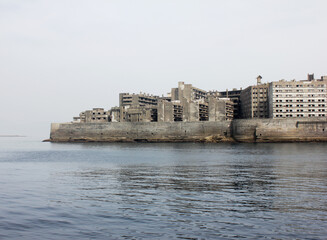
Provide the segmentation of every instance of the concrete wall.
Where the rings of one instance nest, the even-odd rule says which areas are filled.
[[[160,100],[158,103],[158,122],[173,122],[174,120],[173,114],[174,110],[173,103],[171,102],[164,101]]]
[[[244,119],[234,120],[232,123],[232,127],[231,131],[234,139],[241,142],[283,142],[304,141],[302,142],[311,141],[327,141],[327,118],[319,118],[311,119],[305,118],[307,119]]]
[[[50,140],[62,142],[71,141],[105,141],[107,142],[122,141],[130,142],[129,141],[170,142],[186,142],[205,141],[209,142],[226,141],[232,141],[230,131],[230,122],[226,121],[222,122],[153,122],[145,123],[141,122],[135,123],[124,122],[116,123],[112,122],[91,124],[87,123],[53,123],[51,126]]]
[[[318,118],[314,119],[240,119],[232,121],[210,122],[168,122],[130,123],[126,122],[120,123],[52,123],[51,128],[50,141],[57,141],[61,142],[72,141],[104,141],[108,142],[121,141],[177,142],[197,141],[210,142],[231,141],[248,142],[272,142],[295,141],[327,141],[327,118]]]

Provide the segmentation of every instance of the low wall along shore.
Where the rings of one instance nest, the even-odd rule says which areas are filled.
[[[301,142],[322,141],[327,141],[327,118],[315,118],[313,119],[242,119],[230,121],[210,122],[135,122],[137,123],[125,122],[91,123],[52,123],[50,137],[49,141],[56,142],[234,142],[290,142],[297,141]]]

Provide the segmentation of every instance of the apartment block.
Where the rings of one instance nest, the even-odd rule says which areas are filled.
[[[207,95],[210,96],[214,96],[220,98],[227,99],[227,98],[231,100],[233,103],[233,117],[234,119],[238,119],[241,118],[241,108],[240,97],[242,90],[243,89],[238,89],[234,88],[231,90],[226,89],[226,91],[209,91]]]
[[[206,91],[192,86],[192,84],[186,84],[183,82],[179,82],[178,84],[178,88],[172,88],[171,91],[171,100],[173,101],[186,99],[188,101],[192,101],[206,98],[207,93]]]
[[[288,118],[321,117],[327,117],[327,76],[324,76],[319,79],[314,79],[314,74],[309,74],[307,80],[294,81],[296,80],[288,81],[282,80],[269,83],[269,118]]]
[[[209,97],[208,98],[208,121],[218,121],[231,120],[233,119],[234,109],[234,103],[228,98],[216,98],[212,96],[211,96]]]
[[[158,122],[166,122],[183,121],[183,108],[182,104],[178,101],[169,101],[159,100],[158,104],[157,113],[158,118],[157,119]]]
[[[148,106],[146,105],[156,106],[159,98],[159,96],[156,96],[148,94],[141,93],[139,94],[120,93],[119,96],[119,105],[120,107],[129,106]]]
[[[269,117],[268,102],[268,90],[269,84],[267,83],[262,84],[261,81],[262,77],[258,75],[257,80],[257,85],[247,87],[246,89],[242,90],[240,96],[241,108],[242,118],[267,118]]]
[[[120,122],[156,122],[157,120],[157,107],[143,106],[133,106],[129,107],[121,107],[120,110]]]
[[[80,122],[84,123],[95,122],[109,122],[110,120],[110,113],[102,108],[94,108],[91,110],[87,110],[79,114],[79,117],[74,117],[74,122]]]

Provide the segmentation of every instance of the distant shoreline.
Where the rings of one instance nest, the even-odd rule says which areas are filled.
[[[0,137],[25,137],[27,136],[19,135],[0,135]]]

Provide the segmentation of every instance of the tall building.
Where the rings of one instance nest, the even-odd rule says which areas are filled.
[[[319,79],[314,79],[314,74],[309,74],[307,80],[295,81],[296,80],[288,81],[282,80],[269,83],[269,118],[292,118],[315,117],[323,117],[327,116],[327,76],[324,76]]]
[[[111,112],[113,114],[112,119],[116,119],[119,115],[119,122],[153,122],[157,121],[157,107],[158,101],[161,97],[143,93],[138,94],[120,93],[119,96],[119,107],[120,109],[118,113],[116,108],[112,109]]]
[[[232,101],[228,98],[215,98],[211,96],[209,97],[208,98],[208,121],[218,121],[231,120],[233,119],[234,105]]]
[[[171,100],[173,101],[178,100],[182,101],[184,99],[188,101],[193,101],[206,98],[207,93],[206,91],[192,86],[192,84],[186,84],[183,82],[178,82],[178,88],[172,88],[171,91]]]
[[[234,88],[231,90],[226,89],[226,91],[212,91],[208,92],[208,96],[215,96],[221,98],[229,98],[233,103],[233,117],[234,119],[238,119],[241,118],[241,108],[240,97],[242,90],[243,89],[238,89]]]
[[[242,118],[268,118],[269,116],[268,105],[268,88],[269,84],[267,83],[262,84],[261,81],[262,77],[259,75],[257,78],[257,85],[247,87],[246,89],[242,90],[240,96],[241,108]]]
[[[233,102],[226,98],[221,98],[217,95],[213,94],[209,94],[203,90],[192,86],[192,84],[186,84],[183,82],[178,82],[178,88],[172,88],[171,93],[171,102],[159,101],[158,108],[158,121],[183,121],[187,122],[202,121],[214,121],[231,120],[233,117]]]

